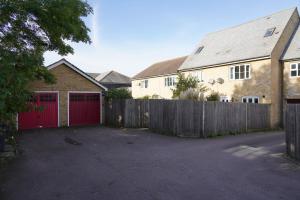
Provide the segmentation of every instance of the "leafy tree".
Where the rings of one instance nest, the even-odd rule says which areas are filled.
[[[190,76],[184,77],[186,76],[182,73],[178,73],[178,76],[176,85],[175,89],[172,89],[173,94],[173,98],[179,98],[181,94],[182,93],[186,91],[191,88],[193,89],[197,89],[198,91],[202,93],[206,91],[207,91],[207,89],[206,87],[199,83],[200,82],[196,77]]]
[[[122,88],[114,88],[116,89],[112,89],[108,90],[106,97],[107,100],[116,99],[131,99],[132,97],[131,93],[128,89]]]
[[[66,55],[73,52],[72,47],[65,41],[90,43],[91,41],[88,35],[89,30],[81,19],[92,13],[92,9],[87,2],[79,0],[0,0],[0,95],[0,123],[12,122],[17,113],[26,109],[26,102],[30,97],[31,93],[28,87],[29,82],[36,80],[42,80],[48,83],[54,83],[55,79],[49,71],[43,66],[43,54],[47,51],[54,51],[61,55]]]

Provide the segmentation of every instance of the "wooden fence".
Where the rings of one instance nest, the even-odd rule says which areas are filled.
[[[292,157],[296,159],[300,160],[300,104],[287,104],[286,107],[285,127],[286,134],[286,138],[287,154]]]
[[[262,104],[227,103],[219,102],[203,102],[187,100],[137,100],[130,99],[126,100],[123,100],[123,105],[121,100],[113,100],[107,107],[112,106],[105,111],[110,113],[107,125],[114,125],[113,120],[120,117],[111,117],[115,115],[121,115],[123,120],[123,126],[129,128],[148,128],[158,133],[184,137],[200,137],[204,138],[213,136],[229,134],[234,134],[256,130],[266,129],[270,129],[270,105]],[[117,125],[122,126],[118,120]],[[122,104],[124,108],[120,105]]]

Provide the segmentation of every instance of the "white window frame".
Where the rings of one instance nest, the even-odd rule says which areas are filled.
[[[203,73],[202,70],[198,70],[200,71],[193,71],[189,73],[189,76],[193,77],[197,79],[198,79],[199,82],[203,82],[203,76],[202,78]]]
[[[140,87],[143,88],[147,89],[149,86],[149,80],[142,80],[140,83]],[[147,87],[145,86],[147,85]],[[147,81],[147,84],[146,83]]]
[[[300,73],[298,73],[300,70],[300,62],[298,63],[291,63],[290,66],[290,70],[289,74],[290,78],[295,78],[300,77]],[[296,71],[296,76],[292,76],[292,71]],[[296,65],[296,69],[292,69],[293,64],[294,65]]]
[[[229,68],[229,80],[246,80],[251,79],[251,65],[249,64],[239,64],[241,65],[237,65],[231,66]],[[244,69],[244,78],[240,78],[241,76],[241,69],[240,71],[241,66],[242,66],[246,67]],[[236,78],[236,74],[235,69],[237,67],[239,68],[238,75],[239,73],[239,78]],[[246,77],[247,73],[247,66],[248,68],[248,73],[249,73],[248,77]]]
[[[220,102],[230,102],[230,100],[228,96],[220,96]]]
[[[165,77],[164,80],[164,86],[167,87],[172,87],[176,85],[176,77],[174,76],[167,76],[169,77]]]
[[[258,105],[260,103],[260,99],[259,96],[246,96],[242,97],[242,103],[255,103],[255,99],[259,100],[257,102]],[[244,99],[246,99],[246,102],[244,102]],[[249,102],[250,98],[252,102]]]

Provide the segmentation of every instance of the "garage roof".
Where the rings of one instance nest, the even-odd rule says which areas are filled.
[[[84,77],[93,83],[106,91],[107,91],[107,88],[98,82],[92,77],[86,73],[84,72],[74,65],[70,63],[70,62],[63,58],[63,59],[60,60],[48,66],[47,69],[49,70],[61,65],[64,64],[68,67],[70,68]]]

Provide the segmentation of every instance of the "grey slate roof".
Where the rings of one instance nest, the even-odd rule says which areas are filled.
[[[283,60],[300,59],[300,25],[298,25],[297,29],[294,34],[285,53],[283,56],[282,60]]]
[[[100,73],[87,73],[87,74],[95,79],[96,77],[100,75]]]
[[[268,56],[270,56],[281,35],[283,30],[290,19],[294,12],[297,12],[297,8],[292,8],[275,13],[268,16],[253,20],[243,24],[219,31],[207,34],[200,43],[197,48],[186,60],[181,66],[179,70],[209,66],[250,59]],[[269,37],[264,37],[267,29],[276,27],[273,35]],[[205,48],[198,54],[194,54],[201,45]]]
[[[99,82],[102,83],[122,84],[130,84],[131,82],[131,78],[122,74],[112,70],[113,71],[109,71],[101,73],[87,73]]]

